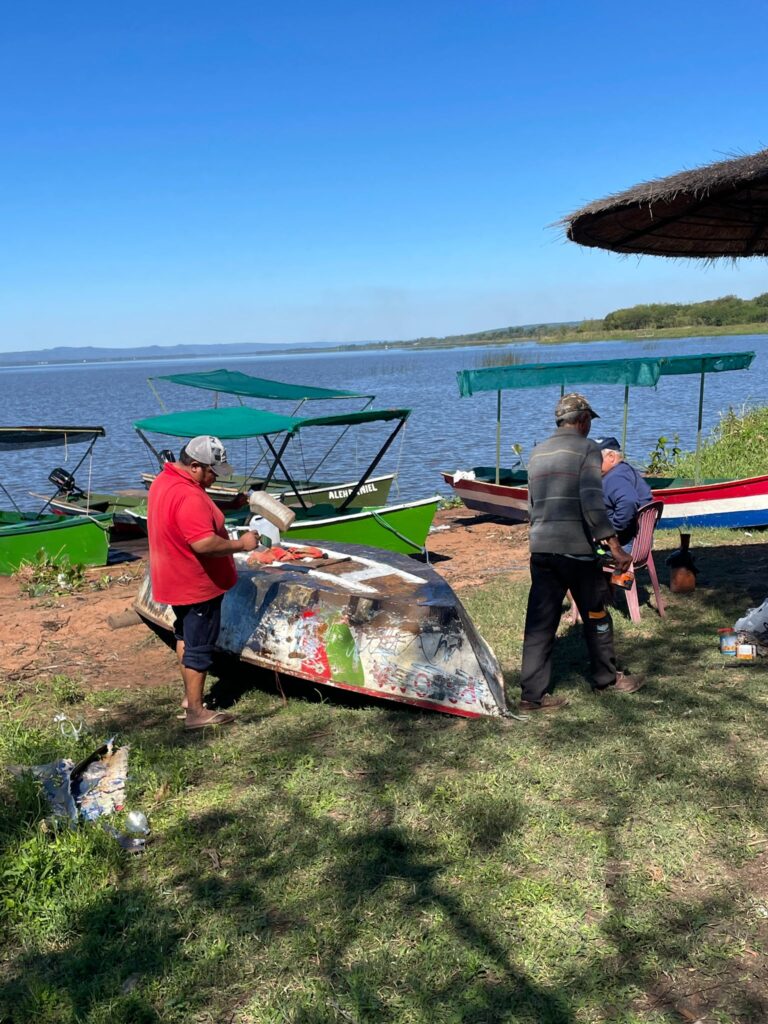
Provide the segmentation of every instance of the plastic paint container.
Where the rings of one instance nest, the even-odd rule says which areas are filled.
[[[734,657],[737,655],[737,641],[735,631],[730,627],[718,629],[719,637],[719,645],[721,654]]]

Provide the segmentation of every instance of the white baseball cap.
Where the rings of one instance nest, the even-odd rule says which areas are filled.
[[[227,461],[227,452],[221,441],[216,436],[202,435],[193,438],[186,443],[185,450],[187,455],[192,459],[211,468],[217,477],[228,477],[233,475],[234,471]]]

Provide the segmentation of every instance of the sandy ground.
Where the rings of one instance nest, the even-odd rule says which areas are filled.
[[[107,619],[130,608],[145,567],[145,547],[140,541],[124,546],[135,559],[103,569],[89,570],[89,578],[95,583],[107,574],[112,578],[111,586],[58,597],[29,598],[21,592],[16,578],[0,576],[0,616],[4,625],[0,648],[0,677],[6,682],[8,697],[58,673],[76,679],[87,689],[144,688],[175,682],[177,670],[172,652],[142,625],[113,630]],[[515,526],[459,508],[439,511],[428,544],[433,566],[458,592],[488,581],[498,574],[527,575],[527,526]]]

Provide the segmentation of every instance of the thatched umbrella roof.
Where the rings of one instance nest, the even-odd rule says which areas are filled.
[[[694,170],[647,182],[590,204],[562,220],[569,238],[582,245],[603,248],[622,253],[638,253],[677,257],[744,257],[768,254],[768,148],[753,155],[718,162]]]

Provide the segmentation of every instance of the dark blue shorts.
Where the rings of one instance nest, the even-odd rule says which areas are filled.
[[[223,595],[206,601],[190,605],[172,605],[175,616],[174,629],[175,638],[184,642],[184,654],[182,660],[183,665],[197,671],[205,672],[211,667],[215,645],[219,634],[221,618],[221,606]]]

